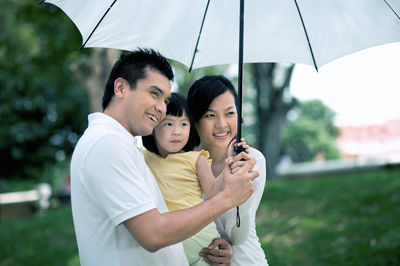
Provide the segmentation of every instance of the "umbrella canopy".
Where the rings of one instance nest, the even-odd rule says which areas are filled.
[[[161,1],[117,0],[47,0],[62,9],[73,21],[81,33],[85,47],[99,47],[132,50],[138,47],[150,47],[156,49],[169,58],[178,61],[190,67],[198,40],[197,51],[193,64],[193,68],[238,62],[239,22],[239,0],[196,1],[178,0]],[[286,62],[308,64],[317,68],[339,57],[367,48],[387,43],[400,41],[400,1],[394,0],[261,0],[247,0],[244,6],[244,62]],[[199,29],[202,28],[201,36],[198,42]],[[207,8],[207,15],[203,16]]]
[[[383,44],[400,41],[400,1],[394,0],[249,0],[244,4],[244,0],[189,1],[185,0],[152,1],[130,0],[41,0],[54,4],[63,10],[77,26],[83,38],[83,47],[97,47],[133,50],[139,47],[152,47],[168,58],[179,61],[192,69],[211,65],[226,64],[239,62],[238,91],[239,98],[238,115],[240,125],[241,110],[243,62],[284,62],[308,64],[317,68],[339,57],[367,48]],[[238,125],[238,140],[241,136],[241,127]]]

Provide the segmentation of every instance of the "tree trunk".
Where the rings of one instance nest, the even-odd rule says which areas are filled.
[[[285,129],[287,110],[281,110],[275,112],[264,118],[259,117],[261,120],[259,124],[260,131],[263,131],[262,135],[259,140],[262,153],[266,156],[266,163],[267,175],[268,179],[272,179],[276,178],[275,168],[279,162],[282,143],[282,138],[284,127]]]
[[[95,112],[102,111],[102,98],[104,93],[104,89],[111,69],[115,62],[118,58],[120,54],[119,50],[99,48],[92,48],[91,55],[86,57],[82,57],[81,61],[77,65],[73,66],[75,70],[75,76],[79,82],[81,82],[87,90],[90,100],[90,108],[91,112]]]
[[[280,154],[282,143],[282,134],[285,127],[287,113],[293,108],[296,103],[295,98],[287,99],[286,93],[289,89],[290,79],[295,65],[285,66],[274,63],[264,63],[260,64],[251,64],[252,81],[253,85],[256,90],[257,98],[256,102],[258,135],[257,140],[260,151],[266,156],[267,166],[267,178],[272,179],[276,178],[275,168],[279,161]]]

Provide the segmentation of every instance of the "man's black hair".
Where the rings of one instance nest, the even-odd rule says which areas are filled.
[[[171,66],[165,57],[158,52],[152,49],[142,48],[129,53],[125,53],[121,55],[119,60],[117,60],[112,69],[106,85],[102,103],[103,111],[107,108],[114,95],[114,81],[118,78],[123,78],[128,82],[132,90],[135,90],[137,81],[146,77],[146,71],[151,70],[155,70],[157,71],[172,81],[174,76]]]

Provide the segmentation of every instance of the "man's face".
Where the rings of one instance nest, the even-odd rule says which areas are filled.
[[[132,90],[129,85],[125,80],[127,88],[122,102],[123,106],[122,113],[123,111],[121,124],[134,136],[142,136],[151,134],[155,126],[165,117],[166,111],[166,106],[169,100],[171,87],[170,81],[162,74],[155,70],[148,70],[144,79],[137,80],[136,89]]]

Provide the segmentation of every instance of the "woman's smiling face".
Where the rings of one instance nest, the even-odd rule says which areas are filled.
[[[211,148],[227,148],[230,142],[235,136],[237,132],[237,112],[234,97],[229,90],[214,99],[210,104],[207,110],[196,125],[201,141],[201,146],[208,151]]]

